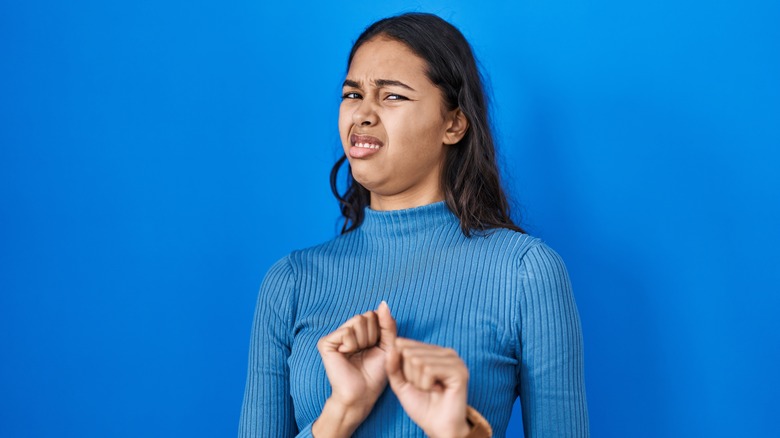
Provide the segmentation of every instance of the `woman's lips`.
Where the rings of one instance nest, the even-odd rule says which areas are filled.
[[[375,137],[366,135],[352,134],[350,137],[351,146],[349,149],[349,155],[353,158],[364,158],[372,155],[378,152],[383,147],[383,143]]]

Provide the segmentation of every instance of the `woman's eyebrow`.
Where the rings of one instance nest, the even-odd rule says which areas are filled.
[[[376,87],[380,88],[388,86],[396,86],[407,89],[411,91],[416,91],[411,87],[402,82],[396,80],[384,79],[378,79],[373,82]]]
[[[360,88],[360,84],[358,82],[348,79],[346,79],[343,83],[342,87]]]
[[[375,87],[380,88],[390,86],[396,86],[407,89],[411,91],[417,91],[401,81],[388,79],[375,79],[373,83]],[[342,87],[362,88],[360,83],[350,79],[346,79],[343,83]]]

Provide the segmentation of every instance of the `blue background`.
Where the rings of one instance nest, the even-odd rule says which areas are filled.
[[[31,0],[0,5],[0,437],[92,437],[235,436],[242,397],[250,327],[257,289],[268,266],[288,252],[327,240],[337,233],[337,210],[327,183],[329,168],[340,152],[336,121],[340,87],[351,42],[369,22],[410,9],[437,13],[462,28],[489,76],[503,171],[526,227],[561,253],[569,267],[583,324],[591,427],[593,437],[694,437],[769,436],[775,434],[780,350],[778,250],[780,215],[780,4],[773,1],[528,1],[500,3],[455,1],[318,3],[242,1],[94,1],[48,2]]]

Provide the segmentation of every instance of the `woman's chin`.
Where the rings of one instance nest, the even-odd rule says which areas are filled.
[[[361,164],[368,164],[366,163],[356,163],[358,166],[352,166],[352,176],[354,180],[369,191],[374,192],[387,183],[386,178],[382,178],[374,169],[369,168],[369,166],[361,166]]]
[[[378,185],[376,181],[372,181],[371,179],[365,179],[357,177],[353,174],[353,177],[358,184],[359,182],[359,184],[370,192],[375,193],[377,190]]]

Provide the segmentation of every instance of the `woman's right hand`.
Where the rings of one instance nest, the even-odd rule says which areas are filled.
[[[396,324],[384,300],[376,311],[369,311],[351,318],[333,332],[319,340],[317,347],[321,355],[326,373],[332,388],[332,393],[326,403],[320,416],[312,427],[312,432],[317,438],[329,436],[350,436],[371,411],[375,403],[387,384],[387,375],[385,365],[387,352],[394,342],[397,334]]]

